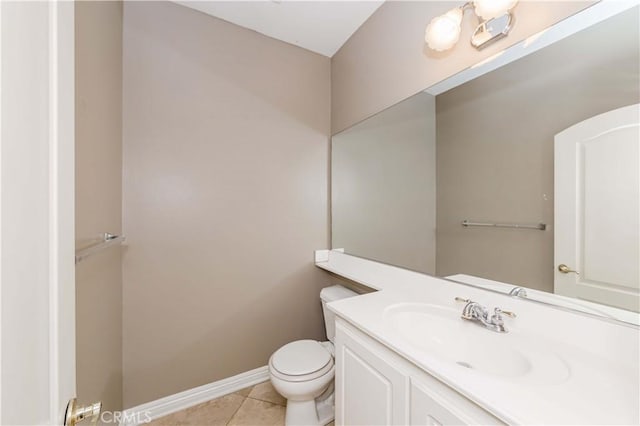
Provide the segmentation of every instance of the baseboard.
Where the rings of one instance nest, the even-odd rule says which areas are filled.
[[[125,410],[122,414],[122,419],[119,426],[135,426],[199,404],[269,380],[269,375],[268,366],[265,366],[239,374],[235,376],[201,386],[178,393]]]

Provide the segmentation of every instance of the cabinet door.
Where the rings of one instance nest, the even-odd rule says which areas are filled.
[[[396,369],[390,361],[375,354],[367,341],[349,330],[338,321],[336,326],[336,424],[353,426],[360,425],[403,425],[408,423],[407,411],[408,402],[406,398],[409,379]]]
[[[412,380],[410,387],[410,425],[446,426],[453,425],[469,425],[473,424],[492,425],[502,424],[500,421],[465,398],[451,390],[443,387],[432,379],[427,381],[421,380]]]
[[[420,384],[412,383],[410,390],[411,395],[410,400],[410,425],[417,425],[442,426],[447,425],[464,425],[470,423],[461,418],[452,410],[432,396],[428,389]]]

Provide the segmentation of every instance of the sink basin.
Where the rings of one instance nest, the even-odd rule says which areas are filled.
[[[510,380],[523,380],[541,383],[557,383],[568,378],[569,370],[566,364],[554,353],[539,348],[548,346],[529,342],[534,336],[523,337],[514,332],[499,333],[486,329],[475,323],[461,319],[460,315],[462,308],[456,310],[443,306],[420,303],[403,303],[390,306],[385,311],[385,319],[393,334],[419,351],[448,362],[465,369],[473,370],[479,373]],[[508,329],[510,320],[506,319],[506,326]]]

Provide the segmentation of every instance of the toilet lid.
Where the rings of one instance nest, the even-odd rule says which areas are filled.
[[[332,361],[332,356],[319,342],[312,340],[298,340],[285,345],[275,352],[272,356],[271,363],[273,367],[281,373],[292,376],[300,376],[310,374],[322,369]]]

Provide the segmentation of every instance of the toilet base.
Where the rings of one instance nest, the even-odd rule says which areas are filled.
[[[285,420],[285,426],[302,426],[306,425],[313,426],[319,426],[320,424],[317,414],[315,401],[287,401]]]
[[[317,399],[308,401],[294,401],[288,400],[286,408],[285,421],[285,426],[323,426],[334,420],[334,397],[333,386],[331,386],[331,392],[326,392]]]
[[[334,399],[335,395],[333,391],[333,385],[332,383],[330,394],[326,398],[322,399],[320,398],[316,400],[316,409],[318,416],[319,420],[319,424],[323,426],[331,422],[335,419],[335,408]]]

